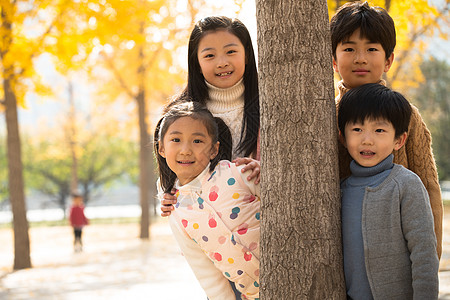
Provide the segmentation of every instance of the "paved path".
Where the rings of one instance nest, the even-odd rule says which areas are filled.
[[[33,268],[12,272],[13,258],[12,230],[8,229],[0,229],[0,300],[26,300],[30,299],[53,300],[127,299],[174,300],[207,299],[193,276],[186,262],[179,252],[175,241],[172,236],[166,219],[158,218],[158,222],[151,227],[151,240],[146,242],[137,238],[139,233],[138,224],[90,225],[84,229],[85,250],[81,253],[74,253],[72,247],[72,233],[70,227],[43,227],[30,229]],[[444,254],[441,261],[440,283],[441,287],[440,299],[450,299],[450,213],[444,219]]]
[[[83,230],[84,252],[74,254],[72,246],[72,232],[70,227],[43,227],[30,229],[33,268],[11,272],[13,261],[12,230],[0,229],[0,299],[37,299],[41,300],[54,299],[81,299],[85,300],[96,299],[165,299],[206,299],[201,288],[194,278],[188,265],[180,254],[166,221],[159,217],[159,222],[151,227],[151,240],[146,242],[139,239],[139,227],[135,224],[105,225],[90,225]]]

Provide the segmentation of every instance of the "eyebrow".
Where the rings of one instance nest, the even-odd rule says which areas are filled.
[[[200,132],[196,132],[192,133],[193,136],[197,136],[206,137],[206,135]],[[171,131],[173,132],[169,132],[168,135],[172,135],[181,134],[183,133],[179,131]]]
[[[225,48],[234,46],[238,46],[239,45],[235,43],[231,43],[226,45],[222,48]],[[214,50],[216,48],[209,47],[208,48],[204,48],[200,53],[202,53],[206,51]]]
[[[343,45],[348,44],[356,44],[356,42],[355,41],[347,40],[348,41],[343,41],[342,43]],[[380,42],[372,41],[368,41],[368,42],[364,44],[377,44]]]

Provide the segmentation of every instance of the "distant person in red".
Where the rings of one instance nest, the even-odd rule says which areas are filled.
[[[72,205],[70,211],[70,223],[74,230],[74,246],[75,252],[82,252],[82,231],[83,227],[89,223],[84,213],[84,208],[83,199],[81,195],[77,193],[72,193]]]

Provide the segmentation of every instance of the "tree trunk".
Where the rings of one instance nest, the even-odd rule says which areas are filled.
[[[26,208],[24,191],[23,170],[21,156],[21,148],[17,110],[17,103],[15,95],[11,87],[11,83],[9,79],[4,79],[5,110],[7,133],[7,152],[9,176],[9,194],[13,217],[14,237],[14,269],[31,268],[30,247],[28,229],[29,228],[26,213]]]
[[[144,55],[142,45],[139,45],[139,52],[140,65],[138,72],[140,82],[139,85],[139,92],[136,98],[138,107],[138,114],[140,137],[140,155],[139,168],[140,174],[139,178],[140,196],[140,202],[142,211],[140,237],[142,239],[149,239],[150,215],[149,204],[150,196],[151,172],[151,149],[150,137],[148,131],[148,125],[146,119],[147,114],[145,96],[145,70]],[[141,28],[143,32],[143,24]]]
[[[141,218],[141,222],[140,239],[149,239],[149,228],[150,224],[149,217],[149,199],[150,169],[150,138],[148,132],[148,126],[145,118],[146,116],[146,105],[143,92],[142,94],[141,92],[137,98],[138,106],[140,138],[140,155],[139,168],[140,174],[139,178],[140,196],[140,201],[142,212]]]
[[[69,100],[69,114],[68,119],[69,123],[68,128],[68,137],[72,160],[71,173],[70,193],[78,192],[78,170],[77,147],[77,142],[76,119],[76,114],[74,101],[73,84],[72,82],[69,82],[68,92]]]
[[[343,273],[341,239],[339,181],[337,155],[337,137],[330,36],[326,1],[309,0],[297,1],[256,0],[257,9],[259,57],[259,80],[261,108],[262,191],[261,252],[261,295],[263,299],[346,299]]]

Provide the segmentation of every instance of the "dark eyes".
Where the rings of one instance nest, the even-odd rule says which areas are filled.
[[[362,129],[360,128],[353,128],[352,131],[358,132],[362,132]],[[385,130],[383,129],[376,129],[375,132],[380,133],[385,132]]]
[[[215,55],[211,53],[209,54],[207,54],[202,57],[206,59],[215,57]],[[237,51],[233,49],[234,50],[229,50],[225,53],[229,55],[232,54],[237,53]]]
[[[347,52],[352,52],[355,50],[352,48],[346,48],[342,51]],[[376,48],[370,48],[366,51],[370,52],[374,52],[379,50]]]
[[[170,141],[177,143],[179,143],[181,141],[180,138],[172,138]],[[197,144],[202,143],[203,143],[203,141],[199,139],[195,139],[194,141],[193,139],[193,143]]]

